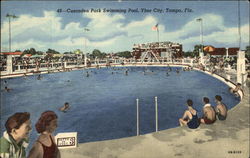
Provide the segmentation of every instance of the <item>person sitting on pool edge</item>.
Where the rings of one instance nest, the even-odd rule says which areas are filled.
[[[216,114],[214,109],[209,102],[209,98],[205,97],[204,96],[203,101],[205,104],[203,108],[203,115],[201,119],[200,117],[200,123],[207,124],[211,124],[215,122],[216,120]]]
[[[68,102],[65,102],[63,107],[59,108],[60,111],[64,112],[68,111],[70,107]]]
[[[188,111],[187,109],[183,115],[183,117],[179,119],[180,126],[182,126],[187,125],[189,128],[194,129],[198,128],[200,124],[198,118],[197,112],[193,107],[193,101],[190,99],[187,100]]]
[[[228,111],[227,107],[222,101],[222,97],[220,95],[216,95],[215,98],[216,104],[217,104],[215,108],[216,114],[218,119],[221,120],[226,120],[227,115],[227,111]]]
[[[241,85],[242,84],[238,83],[237,84],[235,88],[229,88],[229,91],[234,94],[238,97],[240,96],[238,92],[240,89],[242,92]]]

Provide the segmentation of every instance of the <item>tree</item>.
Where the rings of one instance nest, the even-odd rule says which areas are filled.
[[[36,52],[35,48],[30,48],[29,52],[31,52],[29,54],[35,55],[36,53]]]
[[[196,45],[194,46],[193,55],[195,56],[199,56],[199,50],[205,47],[201,45]],[[206,55],[206,52],[202,51],[204,52],[204,55]]]
[[[117,56],[127,58],[131,58],[132,56],[130,51],[122,51],[124,52],[120,52],[116,53]]]
[[[39,55],[43,55],[45,53],[41,51],[37,51],[38,56]]]
[[[48,54],[60,54],[60,53],[54,50],[49,48],[46,52]]]
[[[96,49],[94,49],[92,53],[91,55],[90,53],[90,57],[94,58],[98,57],[96,58],[104,58],[106,55],[106,53],[102,53],[100,50]]]
[[[37,53],[35,49],[36,48],[29,48],[31,49],[24,50],[21,56],[26,55],[24,54],[28,54],[35,55]]]
[[[186,57],[194,57],[195,56],[193,52],[191,51],[186,51],[188,52],[183,52],[185,58]]]
[[[62,54],[75,54],[72,52],[65,52]]]
[[[80,49],[76,49],[75,51],[74,49],[74,54],[83,54],[83,53]]]

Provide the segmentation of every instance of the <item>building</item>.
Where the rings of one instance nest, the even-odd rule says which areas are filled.
[[[177,58],[182,57],[183,54],[182,49],[182,45],[178,43],[166,42],[154,42],[152,43],[134,44],[132,49],[132,57],[133,55],[136,59],[143,58],[151,58],[154,56],[158,58],[158,57],[167,58]]]
[[[239,48],[235,47],[231,48],[214,48],[213,51],[208,51],[207,53],[212,57],[237,57],[237,53],[239,50]]]

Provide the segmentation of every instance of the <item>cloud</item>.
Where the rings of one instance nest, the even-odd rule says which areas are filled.
[[[161,40],[174,41],[183,44],[184,50],[193,50],[194,45],[202,43],[200,41],[200,23],[197,22],[196,19],[201,17],[203,20],[203,39],[204,45],[213,45],[216,47],[237,47],[238,45],[238,27],[226,27],[222,16],[213,14],[204,14],[204,15],[194,18],[190,21],[182,26],[180,29],[173,32],[163,32],[161,36],[162,36]],[[242,42],[244,46],[248,44],[249,38],[249,24],[246,24],[241,27]]]
[[[104,13],[87,13],[83,14],[83,16],[84,18],[88,18],[90,21],[87,26],[87,28],[89,28],[91,32],[91,38],[96,39],[98,39],[112,36],[118,33],[120,33],[124,31],[122,26],[123,26],[122,20],[126,19],[125,18],[123,15],[119,14],[111,15]]]
[[[48,11],[44,11],[44,15],[40,17],[28,15],[22,15],[17,19],[12,19],[12,46],[13,50],[19,49],[20,50],[28,49],[32,47],[38,50],[46,51],[48,48],[55,49],[61,52],[70,51],[77,49],[85,50],[85,42],[86,40],[87,50],[99,49],[105,52],[114,52],[126,50],[132,50],[133,43],[145,43],[157,41],[157,31],[152,31],[151,29],[158,21],[157,17],[150,15],[136,20],[130,19],[126,19],[125,15],[121,14],[89,13],[82,14],[82,19],[79,19],[87,24],[83,26],[78,22],[70,22],[63,26],[62,23],[62,18],[57,15],[56,13]],[[184,50],[192,50],[195,45],[200,43],[200,23],[195,20],[200,17],[203,19],[204,45],[213,45],[216,47],[233,47],[238,46],[238,28],[225,26],[223,17],[215,14],[205,14],[198,17],[194,17],[188,22],[183,24],[183,25],[180,29],[170,32],[166,30],[164,24],[159,24],[160,41],[168,41],[177,42],[183,44]],[[1,32],[1,51],[7,51],[8,47],[8,36],[9,26],[7,20],[2,23]],[[246,24],[241,27],[242,37],[242,42],[244,46],[248,44],[249,38],[249,24]],[[87,32],[84,32],[84,26],[91,30]]]

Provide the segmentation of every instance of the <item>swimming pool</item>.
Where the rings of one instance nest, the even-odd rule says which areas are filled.
[[[58,127],[55,133],[62,132],[78,132],[78,139],[80,143],[127,137],[136,135],[136,99],[139,98],[140,114],[140,134],[150,133],[155,131],[155,106],[154,97],[158,96],[159,130],[162,130],[179,126],[177,118],[180,118],[186,108],[185,104],[187,99],[192,99],[194,103],[194,107],[198,110],[200,117],[203,108],[202,98],[206,96],[210,98],[211,104],[215,106],[214,95],[221,95],[224,103],[228,106],[229,109],[238,104],[240,100],[228,92],[228,86],[224,83],[210,76],[198,71],[181,71],[181,67],[172,67],[172,71],[168,72],[169,76],[166,73],[169,68],[163,67],[128,67],[79,70],[68,72],[48,74],[43,74],[41,80],[37,80],[37,76],[30,76],[26,78],[21,77],[7,80],[7,85],[14,90],[8,93],[1,90],[1,109],[2,113],[1,130],[2,134],[4,130],[4,124],[7,118],[14,113],[26,111],[31,113],[32,124],[31,145],[37,136],[34,125],[41,113],[47,110],[52,110],[56,112],[59,118]],[[71,108],[68,112],[63,113],[58,110],[66,101],[70,103]],[[4,87],[4,80],[1,80],[2,90]],[[126,70],[128,70],[128,75],[124,75]],[[176,73],[177,68],[181,73]],[[88,70],[89,77],[86,76]]]

